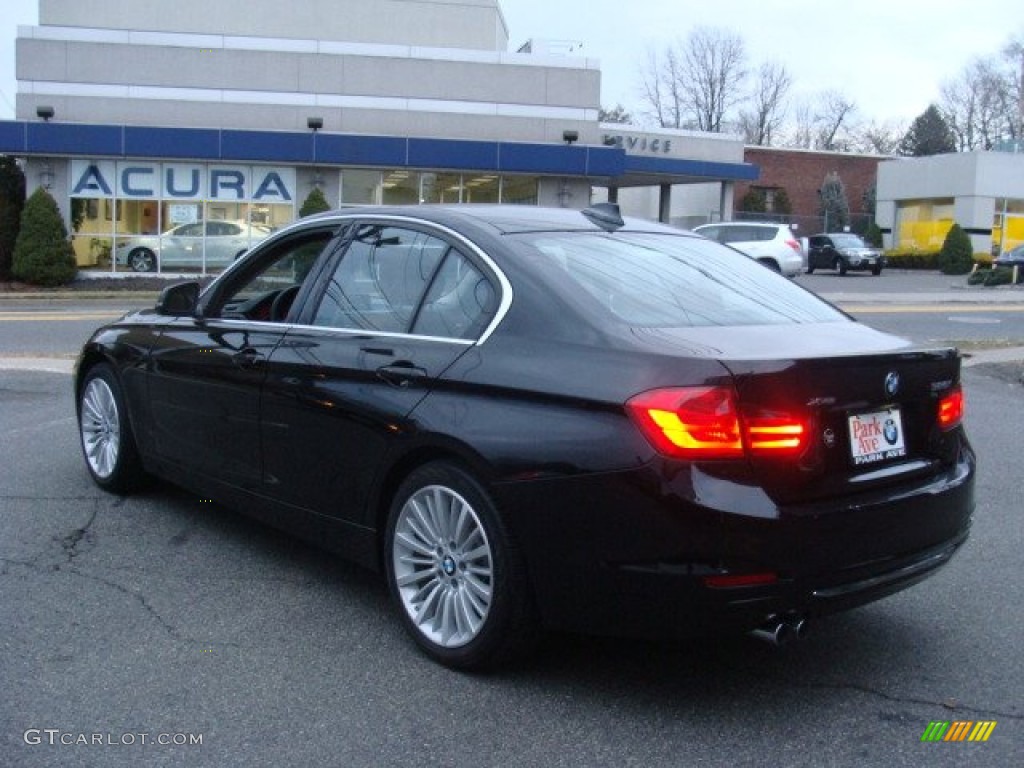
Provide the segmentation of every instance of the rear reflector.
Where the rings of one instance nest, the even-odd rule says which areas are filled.
[[[955,389],[945,396],[940,399],[938,403],[938,413],[937,417],[939,426],[942,430],[949,430],[959,425],[962,421],[964,413],[964,400],[962,388],[958,384]]]
[[[727,588],[753,586],[772,584],[778,582],[778,575],[774,572],[762,572],[760,573],[736,574],[725,574],[703,577],[704,585],[711,588]]]
[[[806,446],[810,430],[806,421],[786,413],[763,409],[737,408],[735,390],[726,386],[712,387],[668,388],[648,391],[631,398],[626,404],[627,410],[647,438],[660,453],[674,458],[695,459],[718,459],[741,458],[749,454],[764,455],[780,455],[801,453]]]

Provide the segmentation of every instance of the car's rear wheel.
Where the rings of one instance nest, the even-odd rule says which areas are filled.
[[[432,658],[448,667],[477,670],[502,664],[529,648],[536,636],[536,620],[522,558],[486,490],[466,470],[447,462],[434,462],[414,470],[399,487],[391,506],[386,530],[385,555],[388,585],[405,625],[417,644]]]
[[[143,472],[124,402],[120,384],[112,368],[106,364],[98,364],[89,370],[82,385],[78,403],[80,440],[87,467],[94,481],[105,490],[119,493],[130,489],[142,479]]]
[[[872,275],[876,276],[880,275],[882,271],[882,267],[880,266],[875,266],[871,268]]]
[[[847,265],[845,261],[840,257],[836,257],[833,265],[835,270],[842,276],[846,275],[847,271]]]
[[[781,273],[781,269],[778,263],[772,259],[761,259],[760,262],[762,264],[773,271],[777,273]]]
[[[139,248],[132,251],[129,256],[129,264],[132,270],[136,272],[148,272],[155,271],[156,267],[156,259],[155,255],[151,250],[143,248]]]

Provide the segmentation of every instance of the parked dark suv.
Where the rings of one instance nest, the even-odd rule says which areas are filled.
[[[849,270],[862,271],[871,271],[873,275],[880,275],[886,260],[881,250],[868,245],[860,236],[849,233],[816,234],[808,239],[807,267],[806,271],[809,275],[817,268],[834,269],[841,275],[845,275]]]

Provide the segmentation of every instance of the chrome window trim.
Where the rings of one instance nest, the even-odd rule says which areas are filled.
[[[325,334],[342,334],[348,336],[359,336],[391,338],[409,340],[418,340],[454,344],[467,347],[474,346],[477,342],[472,340],[393,332],[375,331],[364,329],[341,328],[333,326],[328,326],[297,324],[233,318],[209,318],[207,322],[214,322],[266,329],[274,329],[283,331],[283,335],[292,330],[301,331],[315,331]]]

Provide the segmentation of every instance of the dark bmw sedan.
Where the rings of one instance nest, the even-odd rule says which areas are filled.
[[[860,324],[808,292],[733,250],[692,234],[643,221],[623,222],[613,205],[581,211],[487,206],[350,209],[302,220],[263,241],[203,291],[189,282],[166,289],[155,309],[134,314],[97,331],[81,351],[74,384],[85,464],[100,487],[121,493],[154,474],[383,571],[403,623],[426,654],[454,668],[495,666],[528,648],[543,628],[632,636],[675,637],[750,630],[777,641],[800,634],[806,620],[867,603],[916,583],[947,562],[969,535],[976,461],[964,431],[959,357],[955,349],[919,346]]]

